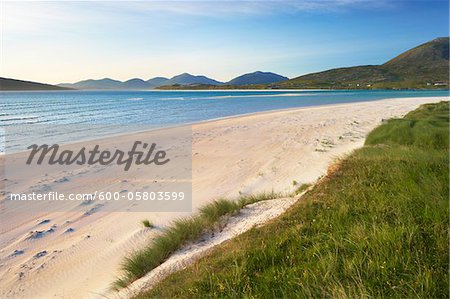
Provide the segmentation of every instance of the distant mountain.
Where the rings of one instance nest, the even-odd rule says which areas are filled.
[[[68,88],[53,85],[34,82],[28,81],[19,80],[7,78],[1,78],[0,76],[0,90],[7,91],[11,91],[18,90],[16,91],[24,90],[22,91],[35,90],[67,90]]]
[[[150,79],[146,81],[149,87],[149,88],[153,88],[164,85],[169,79],[164,77],[156,77],[151,79]]]
[[[58,84],[58,86],[79,89],[114,89],[118,90],[139,89],[151,89],[165,85],[188,85],[197,84],[220,85],[222,83],[204,76],[194,76],[187,73],[184,73],[168,79],[163,77],[156,77],[146,81],[136,78],[123,82],[107,78],[99,80],[92,80],[94,79],[85,80],[74,83],[66,83]]]
[[[58,86],[79,89],[120,89],[120,87],[123,82],[115,80],[109,78],[106,78],[98,80],[90,79],[81,81],[74,83],[66,83],[58,84]]]
[[[139,78],[135,78],[128,80],[124,82],[107,78],[99,80],[90,79],[81,81],[74,83],[66,83],[58,84],[58,86],[65,87],[69,87],[77,89],[87,89],[91,90],[96,89],[101,90],[105,89],[114,90],[140,90],[151,89],[164,84],[164,82],[168,81],[169,79],[161,77],[157,77],[145,81]]]
[[[121,83],[121,84],[118,85],[118,88],[123,89],[147,89],[149,84],[145,81],[141,79],[137,78],[134,78]]]
[[[449,80],[449,37],[445,37],[435,39],[407,51],[390,60],[382,65],[371,65],[343,68],[333,69],[321,72],[304,75],[272,86],[276,88],[448,88]]]
[[[265,72],[257,71],[255,72],[246,74],[236,77],[225,84],[238,86],[247,85],[262,84],[275,83],[284,81],[289,80],[289,78],[273,73],[269,72]]]
[[[165,82],[164,81],[164,85],[186,85],[199,84],[218,85],[222,85],[223,83],[207,77],[203,76],[196,76],[186,73],[184,73],[173,77],[169,80]]]

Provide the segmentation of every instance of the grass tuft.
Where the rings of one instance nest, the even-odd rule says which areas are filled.
[[[296,189],[294,192],[293,196],[294,194],[294,196],[299,194],[306,190],[307,189],[312,185],[310,184],[303,184],[301,185],[297,188]]]
[[[141,223],[144,227],[149,228],[153,228],[155,227],[153,223],[149,220],[147,219],[145,219],[141,221]]]

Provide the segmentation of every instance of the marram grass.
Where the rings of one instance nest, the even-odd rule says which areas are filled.
[[[143,276],[166,260],[172,253],[179,249],[184,245],[199,239],[203,233],[213,229],[217,224],[222,216],[238,212],[244,206],[258,201],[276,198],[281,196],[281,194],[271,192],[255,195],[243,196],[236,201],[224,199],[217,200],[200,208],[199,213],[190,217],[177,219],[145,248],[136,252],[125,258],[122,264],[122,269],[123,275],[112,283],[112,288],[117,290],[121,288],[125,287],[135,280]],[[146,227],[152,227],[153,225],[150,221],[145,220],[141,223]]]

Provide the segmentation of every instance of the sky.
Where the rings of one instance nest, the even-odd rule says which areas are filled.
[[[256,71],[271,71],[291,78],[304,74],[339,67],[383,63],[404,51],[435,38],[449,35],[449,9],[447,0],[346,0],[242,1],[91,1],[34,1],[22,2],[1,0],[1,47],[0,76],[53,84],[91,79],[111,78],[123,81],[133,78],[149,79],[158,76],[170,77],[186,72],[196,75],[205,75],[221,81],[227,81],[241,74]]]

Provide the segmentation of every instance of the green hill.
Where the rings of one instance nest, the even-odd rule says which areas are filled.
[[[6,78],[1,78],[0,76],[0,90],[7,91],[20,91],[43,90],[67,90],[72,88],[67,88],[53,85],[34,82],[18,80]]]
[[[449,37],[438,38],[407,51],[401,54],[382,65],[372,65],[333,69],[321,72],[304,75],[272,86],[272,88],[372,88],[448,88],[449,78]]]

